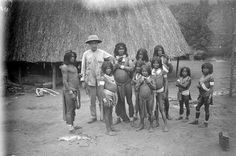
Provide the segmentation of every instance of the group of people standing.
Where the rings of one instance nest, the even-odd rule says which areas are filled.
[[[76,53],[70,51],[66,52],[64,59],[64,64],[60,67],[62,72],[64,88],[63,87],[64,111],[64,119],[68,125],[71,132],[77,128],[73,124],[75,113],[75,109],[80,108],[79,77],[82,82],[82,85],[90,97],[90,107],[91,119],[87,122],[90,124],[97,121],[96,104],[96,99],[98,99],[101,113],[101,120],[104,120],[106,127],[106,134],[113,135],[117,130],[112,126],[121,122],[130,122],[132,127],[133,126],[139,115],[140,123],[137,131],[144,129],[144,121],[147,117],[150,124],[148,128],[151,132],[155,126],[159,127],[159,111],[164,122],[163,131],[168,132],[167,119],[171,120],[169,113],[168,86],[167,74],[173,70],[169,57],[165,53],[164,49],[160,44],[154,48],[153,58],[149,59],[147,50],[143,48],[139,49],[136,54],[135,60],[132,60],[128,55],[127,48],[125,43],[119,43],[115,45],[114,52],[114,56],[98,48],[98,44],[102,42],[96,35],[91,35],[85,43],[89,45],[90,49],[83,53],[81,69],[81,73],[79,75],[75,65]],[[199,99],[199,103],[196,109],[196,120],[190,123],[194,124],[198,124],[198,120],[200,113],[200,107],[205,104],[206,118],[204,124],[206,128],[209,117],[209,105],[212,101],[212,97],[214,81],[213,76],[212,78],[213,67],[210,63],[206,63],[202,67],[203,76],[200,80],[198,88],[200,92]],[[180,72],[180,77],[175,84],[179,88],[178,97],[180,104],[180,116],[178,120],[183,119],[183,104],[185,104],[187,112],[185,120],[188,120],[190,112],[189,105],[189,101],[191,97],[189,89],[191,84],[191,76],[189,67],[183,67]],[[112,114],[113,108],[115,108],[116,120],[113,124]],[[133,93],[133,89],[135,94],[135,103],[134,105],[132,99]],[[126,103],[127,101],[129,117],[126,112]]]

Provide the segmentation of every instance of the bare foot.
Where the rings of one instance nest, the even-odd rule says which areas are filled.
[[[163,132],[168,132],[169,131],[167,127],[168,126],[164,126]]]
[[[116,133],[111,131],[108,131],[104,134],[111,136],[113,136],[118,135]]]
[[[121,130],[118,130],[113,127],[111,127],[111,131],[115,132],[119,132]]]
[[[114,124],[115,125],[121,123],[121,118],[117,118]]]
[[[150,132],[153,132],[154,130],[152,125],[151,124],[148,128],[149,133]]]
[[[75,130],[80,129],[82,129],[82,127],[80,126],[75,126],[74,128]]]
[[[135,131],[140,131],[144,129],[144,125],[142,125]]]

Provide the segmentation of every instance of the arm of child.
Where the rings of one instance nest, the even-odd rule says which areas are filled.
[[[185,82],[181,83],[179,83],[179,86],[184,89],[189,89],[189,88],[191,84],[191,78],[188,78]]]
[[[99,92],[103,103],[106,104],[107,104],[108,101],[107,100],[104,92],[105,80],[104,78],[101,78],[98,83]]]
[[[157,89],[156,88],[155,80],[151,77],[150,76],[149,80],[146,81],[149,87],[153,90]]]
[[[121,65],[121,69],[123,69],[129,72],[132,72],[134,69],[134,64],[130,58],[128,61],[128,66]]]
[[[214,78],[211,78],[210,81],[210,86],[209,91],[208,91],[210,96],[213,96],[213,92],[214,84]]]
[[[168,88],[168,84],[167,75],[163,75],[164,84],[164,88],[165,96],[167,94]]]

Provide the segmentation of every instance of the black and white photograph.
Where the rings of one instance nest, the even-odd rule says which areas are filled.
[[[0,113],[1,131],[0,140],[1,144],[0,155],[5,156],[236,156],[236,32],[236,0],[0,0],[0,63]]]

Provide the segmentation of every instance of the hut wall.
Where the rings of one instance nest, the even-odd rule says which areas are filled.
[[[6,72],[7,75],[6,75],[9,80],[16,83],[20,83],[19,80],[19,70],[21,67],[21,76],[22,84],[26,84],[33,85],[36,83],[43,83],[52,82],[52,63],[46,62],[40,62],[34,63],[17,61],[13,61],[11,62],[5,62]],[[62,75],[59,67],[62,65],[62,62],[58,62],[54,63],[56,66],[56,74],[57,78],[56,83],[59,84],[62,82]],[[77,65],[75,66],[80,66],[81,62],[77,62]],[[79,71],[80,73],[80,68]]]

